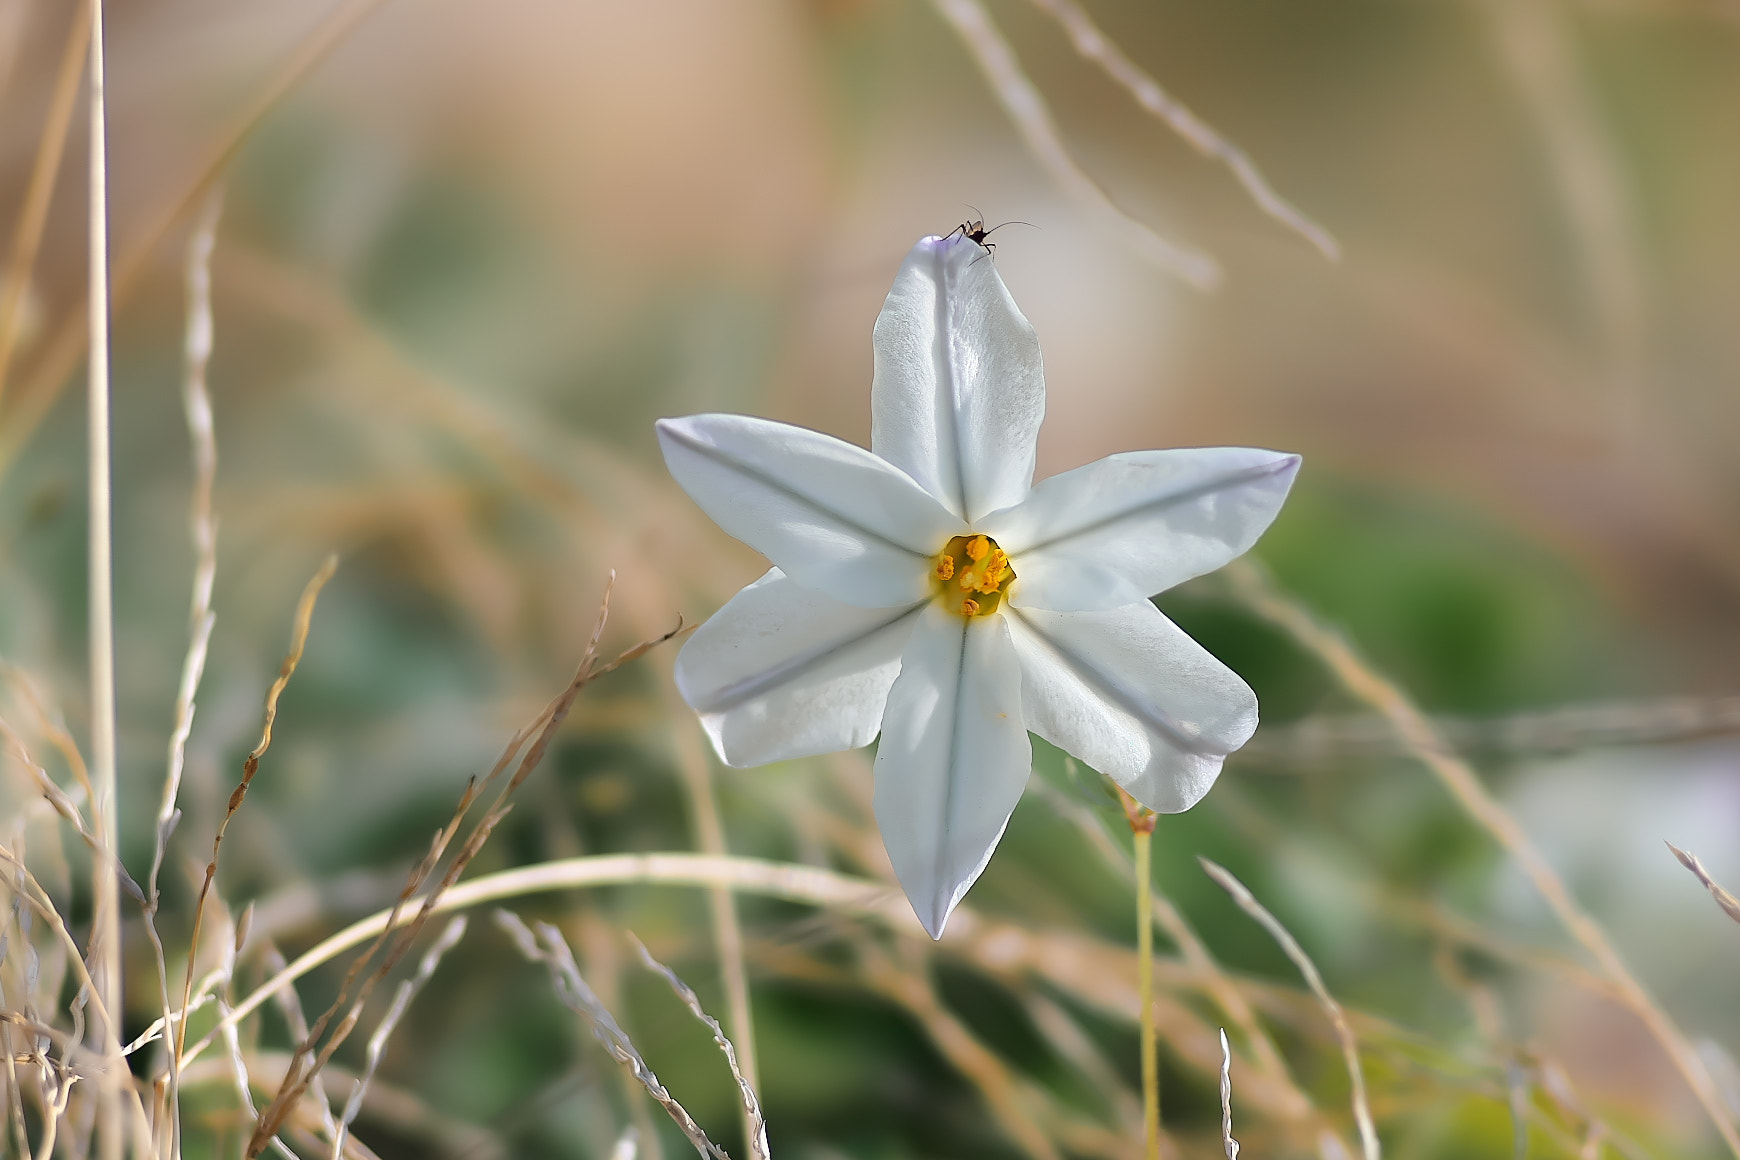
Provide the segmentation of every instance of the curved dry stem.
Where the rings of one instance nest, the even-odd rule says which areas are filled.
[[[1379,1160],[1380,1149],[1372,1118],[1356,1041],[1343,1009],[1330,993],[1314,963],[1284,925],[1254,897],[1242,882],[1218,864],[1199,856],[1198,861],[1213,880],[1225,890],[1243,910],[1262,925],[1300,972],[1330,1020],[1342,1052],[1352,1088],[1352,1109],[1360,1135],[1365,1160]]]
[[[228,825],[245,800],[249,788],[258,771],[259,760],[270,747],[279,698],[298,665],[304,650],[318,596],[337,569],[337,555],[329,555],[305,587],[294,613],[290,647],[266,698],[261,740],[245,759],[242,778],[229,798],[225,814],[214,837],[211,858],[206,868],[195,906],[181,1006],[185,1012],[191,1000],[194,966],[205,908],[217,870],[221,847]],[[185,1020],[178,1025],[173,1054],[179,1057],[184,1055],[186,1027]]]
[[[960,37],[988,81],[994,96],[1010,118],[1029,151],[1063,191],[1094,219],[1113,230],[1147,260],[1200,290],[1213,289],[1223,277],[1218,263],[1206,253],[1169,241],[1116,207],[1104,191],[1070,156],[1042,95],[1022,70],[1014,53],[979,0],[934,0],[938,11]]]
[[[1078,54],[1097,65],[1112,81],[1127,91],[1139,106],[1163,122],[1202,155],[1223,163],[1263,213],[1295,232],[1331,261],[1340,260],[1341,248],[1330,232],[1278,195],[1246,152],[1226,139],[1169,93],[1153,77],[1130,60],[1074,0],[1031,0],[1036,6],[1059,22]]]
[[[1325,665],[1350,693],[1382,714],[1413,755],[1435,775],[1462,809],[1514,858],[1567,931],[1588,952],[1616,987],[1619,999],[1640,1018],[1680,1072],[1733,1154],[1740,1159],[1740,1133],[1706,1064],[1675,1023],[1630,971],[1601,926],[1579,906],[1562,878],[1519,825],[1485,787],[1472,767],[1457,756],[1433,724],[1398,686],[1367,665],[1343,636],[1320,624],[1303,606],[1281,594],[1258,566],[1247,558],[1228,566],[1223,572],[1249,607],[1284,630]]]
[[[759,1090],[759,1074],[752,1012],[744,960],[744,943],[734,895],[728,887],[716,886],[707,891],[715,948],[734,1041],[741,1069],[751,1087]],[[726,857],[728,850],[713,777],[713,766],[700,739],[701,729],[683,705],[669,676],[662,682],[665,700],[679,719],[691,719],[673,731],[676,754],[689,802],[696,839],[703,853]],[[746,1108],[743,1116],[745,1139],[755,1139],[755,1124]]]

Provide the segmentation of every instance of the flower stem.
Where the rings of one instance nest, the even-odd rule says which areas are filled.
[[[1120,798],[1133,835],[1140,1018],[1140,1058],[1144,1121],[1144,1160],[1158,1160],[1160,1153],[1160,1121],[1157,1029],[1155,1025],[1153,995],[1153,913],[1151,889],[1151,843],[1157,815],[1141,805],[1120,789]]]
[[[1150,883],[1150,853],[1152,830],[1150,821],[1150,828],[1135,830],[1134,837],[1137,916],[1141,1055],[1145,1142],[1144,1155],[1154,1160],[1159,1157],[1159,1081],[1157,1063],[1157,1040],[1153,1004],[1153,960]]]

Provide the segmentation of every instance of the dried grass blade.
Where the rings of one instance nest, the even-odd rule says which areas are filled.
[[[1245,151],[1227,140],[1168,92],[1153,77],[1130,60],[1074,0],[1032,0],[1035,6],[1054,18],[1062,27],[1078,54],[1098,66],[1112,81],[1127,91],[1139,106],[1163,122],[1201,154],[1224,163],[1247,194],[1264,213],[1303,238],[1332,262],[1341,259],[1341,248],[1330,232],[1278,195]]]
[[[1220,1076],[1220,1090],[1222,1117],[1221,1130],[1225,1160],[1237,1160],[1240,1148],[1239,1143],[1232,1137],[1232,1101],[1231,1067],[1232,1059],[1225,1029],[1221,1028],[1219,1034],[1222,1057],[1222,1066]]]
[[[189,616],[189,639],[177,691],[163,790],[155,825],[153,854],[144,909],[145,929],[153,950],[165,1027],[172,1011],[165,950],[155,922],[160,900],[158,884],[168,842],[181,817],[177,802],[195,711],[195,696],[202,677],[216,618],[210,606],[216,571],[216,525],[211,509],[216,467],[215,434],[206,374],[213,344],[210,262],[222,199],[214,194],[202,212],[188,243],[186,262],[187,314],[184,348],[183,409],[189,433],[194,475],[188,521],[196,555]],[[179,1054],[170,1050],[168,1082],[164,1098],[170,1125],[170,1156],[180,1155]]]
[[[376,1072],[387,1043],[414,996],[431,977],[445,954],[462,938],[467,927],[467,918],[461,914],[450,921],[423,956],[414,976],[400,983],[388,1011],[367,1043],[364,1069],[356,1079],[333,1134],[331,1160],[341,1160],[351,1126],[360,1112],[366,1091]]]
[[[748,987],[743,936],[734,893],[718,885],[707,892],[713,939],[730,1022],[739,1047],[742,1070],[751,1087],[759,1083],[753,1016]],[[690,721],[672,732],[680,771],[690,806],[694,833],[703,853],[725,857],[729,852],[715,786],[709,747],[702,745],[700,727],[687,712],[672,681],[665,680],[663,692],[666,705],[678,718],[689,717]],[[746,1110],[743,1125],[746,1140],[754,1137],[757,1128]]]
[[[493,914],[498,925],[506,932],[526,959],[546,965],[560,1000],[585,1021],[596,1039],[647,1091],[704,1157],[729,1160],[728,1154],[709,1139],[687,1111],[660,1082],[631,1040],[580,975],[571,950],[556,927],[539,922],[536,935],[513,913],[499,909]]]
[[[336,997],[299,1042],[277,1094],[261,1118],[245,1153],[249,1160],[257,1155],[355,1026],[375,986],[391,971],[419,934],[436,907],[511,809],[508,798],[539,765],[554,735],[571,710],[580,692],[598,676],[676,636],[684,628],[680,619],[675,629],[630,648],[606,666],[596,664],[596,650],[608,618],[610,592],[616,576],[613,571],[601,604],[597,623],[580,665],[566,688],[553,699],[532,725],[518,731],[483,782],[470,781],[448,825],[438,834],[427,857],[413,872],[371,947],[350,966]],[[401,928],[397,925],[401,912],[422,887],[483,788],[497,779],[523,746],[524,752],[516,769],[446,869],[438,884],[424,897],[414,916]],[[340,1011],[345,1012],[323,1044],[318,1043]],[[382,956],[365,977],[362,971],[379,952]]]
[[[300,1043],[309,1037],[309,1025],[297,991],[292,987],[286,987],[275,994],[276,1005],[292,1036]],[[308,1091],[321,1115],[322,1123],[329,1139],[337,1136],[338,1126],[331,1113],[331,1103],[320,1076],[314,1076]],[[268,939],[262,950],[262,964],[266,970],[275,972],[283,968],[285,961],[277,945]]]
[[[630,937],[644,965],[661,976],[697,1019],[708,1027],[725,1058],[739,1091],[745,1117],[750,1129],[747,1139],[752,1160],[770,1160],[765,1119],[756,1092],[740,1067],[734,1045],[724,1032],[719,1022],[704,1010],[697,995],[672,969],[653,957],[643,943],[631,933]]]
[[[925,961],[897,964],[884,954],[866,951],[866,973],[873,988],[901,1005],[919,1022],[941,1055],[977,1089],[1006,1136],[1029,1156],[1039,1160],[1062,1160],[1062,1153],[1033,1112],[1046,1102],[1038,1091],[1022,1083],[1010,1067],[943,1003],[927,973]]]
[[[1696,856],[1667,843],[1668,847],[1682,865],[1691,872],[1708,891],[1721,909],[1731,918],[1740,923],[1740,900],[1715,881]]]
[[[1171,242],[1117,208],[1104,191],[1070,156],[1043,97],[1022,69],[1012,49],[996,27],[980,0],[934,0],[938,11],[961,38],[990,85],[994,97],[1008,115],[1033,156],[1067,194],[1098,221],[1111,226],[1146,259],[1198,289],[1209,290],[1222,279],[1218,263],[1205,253]]]
[[[304,588],[294,615],[290,648],[266,697],[261,740],[244,761],[243,776],[228,801],[226,812],[214,837],[211,858],[207,865],[195,909],[181,1007],[185,1012],[191,999],[192,976],[205,906],[216,872],[223,839],[228,825],[245,799],[248,788],[257,773],[260,759],[270,746],[279,698],[301,660],[318,596],[337,568],[337,556],[329,556]],[[186,1021],[178,1024],[174,1052],[185,1063]]]
[[[1349,692],[1383,715],[1414,757],[1426,766],[1468,815],[1513,856],[1565,928],[1597,962],[1619,990],[1621,1001],[1639,1016],[1674,1063],[1735,1157],[1740,1159],[1740,1133],[1708,1068],[1679,1028],[1631,972],[1599,924],[1576,901],[1564,881],[1515,820],[1487,790],[1472,767],[1456,755],[1442,735],[1400,688],[1369,666],[1342,635],[1318,623],[1305,608],[1278,591],[1258,565],[1248,558],[1230,564],[1222,573],[1249,608],[1289,633],[1306,650],[1319,658]]]
[[[1254,897],[1245,885],[1222,866],[1199,856],[1199,861],[1210,877],[1227,892],[1244,911],[1262,925],[1300,972],[1328,1016],[1340,1045],[1351,1083],[1353,1112],[1359,1131],[1365,1160],[1378,1160],[1381,1152],[1371,1115],[1356,1040],[1343,1010],[1330,993],[1314,963],[1284,925]]]

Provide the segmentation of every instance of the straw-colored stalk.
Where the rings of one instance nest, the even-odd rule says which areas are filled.
[[[103,1014],[91,1031],[107,1060],[98,1091],[101,1155],[107,1160],[118,1160],[122,1152],[124,1115],[120,1088],[127,1076],[120,1052],[119,1018],[121,995],[119,884],[113,852],[118,849],[113,604],[111,451],[110,447],[106,145],[102,0],[90,0],[90,84],[88,356],[88,571],[90,692],[93,862],[92,973]]]
[[[1279,592],[1257,564],[1247,559],[1233,562],[1223,573],[1249,607],[1284,630],[1321,661],[1349,692],[1384,716],[1413,757],[1430,769],[1464,812],[1512,856],[1564,927],[1596,962],[1613,987],[1616,998],[1640,1018],[1680,1072],[1734,1156],[1740,1159],[1740,1132],[1707,1065],[1677,1025],[1633,975],[1603,929],[1576,901],[1566,883],[1521,827],[1485,787],[1471,765],[1459,757],[1432,722],[1398,687],[1364,662],[1344,636],[1323,626],[1302,606]]]
[[[1352,1109],[1361,1140],[1364,1160],[1379,1160],[1381,1153],[1369,1104],[1356,1041],[1343,1009],[1330,993],[1315,964],[1286,927],[1258,901],[1245,885],[1222,866],[1199,856],[1199,861],[1210,877],[1228,893],[1239,906],[1266,930],[1300,972],[1326,1014],[1341,1048],[1352,1090]]]

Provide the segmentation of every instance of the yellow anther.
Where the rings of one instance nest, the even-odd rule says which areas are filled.
[[[997,611],[1009,585],[1015,578],[1006,553],[990,538],[980,534],[953,537],[934,559],[933,575],[940,588],[940,593],[960,615],[968,617],[989,615]]]

